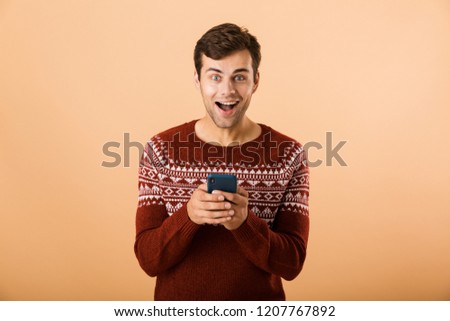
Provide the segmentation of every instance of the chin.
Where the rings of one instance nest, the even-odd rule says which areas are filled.
[[[214,121],[215,125],[220,128],[225,129],[234,127],[235,123],[233,122]]]

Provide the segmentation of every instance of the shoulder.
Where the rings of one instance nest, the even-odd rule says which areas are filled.
[[[302,145],[299,141],[272,128],[264,124],[258,124],[262,127],[263,142],[272,146],[277,147],[278,150],[283,150],[285,155],[288,154],[296,154],[294,155],[302,154],[304,150]]]
[[[188,147],[190,142],[192,142],[195,136],[195,126],[196,120],[195,120],[167,129],[151,137],[145,144],[143,152],[143,159],[148,162],[162,166],[167,165],[172,154],[173,147],[177,144],[183,144],[183,147]]]
[[[151,145],[151,148],[163,149],[170,144],[178,142],[188,142],[194,138],[195,134],[195,124],[197,120],[194,120],[187,122],[165,130],[153,136],[148,140],[147,145]]]

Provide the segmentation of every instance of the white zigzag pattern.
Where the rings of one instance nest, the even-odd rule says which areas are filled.
[[[308,172],[302,165],[303,157],[303,149],[299,145],[289,150],[284,163],[291,166],[271,168],[264,164],[259,168],[248,168],[237,163],[233,164],[219,163],[219,167],[204,163],[185,163],[181,166],[172,160],[167,158],[168,153],[167,147],[159,137],[155,137],[146,148],[151,148],[150,155],[147,150],[144,151],[143,160],[139,173],[139,206],[164,205],[169,216],[177,211],[189,200],[191,195],[198,185],[206,182],[207,175],[211,173],[230,173],[237,176],[238,184],[246,189],[249,193],[249,207],[253,213],[271,225],[278,212],[295,211],[308,216],[309,177]]]

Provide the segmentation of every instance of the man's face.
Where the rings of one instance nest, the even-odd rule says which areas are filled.
[[[219,60],[214,60],[203,55],[202,60],[201,76],[199,80],[198,73],[195,73],[195,81],[198,88],[200,89],[205,107],[209,116],[218,128],[232,128],[238,124],[243,118],[251,100],[252,95],[257,89],[259,78],[259,74],[253,77],[252,59],[248,50],[241,50]]]

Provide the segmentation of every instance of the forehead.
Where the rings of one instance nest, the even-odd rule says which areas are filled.
[[[245,68],[252,72],[252,59],[249,51],[245,49],[245,50],[236,51],[229,55],[225,57],[218,60],[213,59],[208,57],[203,54],[202,57],[202,71],[204,72],[210,68],[216,69],[220,70],[225,73],[231,73],[237,69],[241,69]]]

